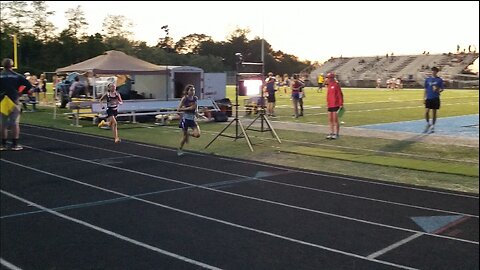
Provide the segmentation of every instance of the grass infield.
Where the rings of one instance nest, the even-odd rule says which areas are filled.
[[[225,127],[225,123],[199,122],[202,132],[201,138],[197,139],[191,138],[186,150],[240,158],[300,168],[408,184],[475,193],[479,193],[479,147],[427,144],[428,143],[350,136],[343,135],[339,141],[327,141],[325,135],[310,132],[282,130],[281,123],[274,124],[277,132],[282,141],[281,145],[267,132],[247,131],[256,149],[251,153],[244,139],[235,140],[221,136],[205,150],[205,146]],[[343,89],[346,111],[342,118],[343,126],[351,126],[423,119],[424,112],[423,101],[423,90],[406,89],[395,92],[383,89]],[[119,134],[124,139],[175,148],[178,147],[181,136],[177,121],[173,121],[166,126],[159,126],[150,122],[142,123],[119,123]],[[307,123],[318,125],[327,125],[325,102],[326,90],[319,94],[314,86],[306,89],[305,108],[305,116],[297,119],[292,118],[293,111],[288,94],[277,92],[276,120],[281,121]],[[53,107],[40,106],[38,112],[22,114],[21,123],[37,125],[111,137],[111,131],[97,128],[90,120],[81,120],[81,128],[72,126],[72,121],[62,114],[69,111],[65,109],[57,109],[57,119],[53,121]],[[446,90],[442,95],[442,106],[438,117],[479,114],[478,90]],[[234,86],[227,86],[227,97],[234,101]],[[247,125],[253,120],[254,116],[242,118],[242,124]],[[233,135],[236,130],[232,125],[225,133]],[[240,108],[243,108],[244,100],[248,97],[239,97]],[[242,116],[246,113],[242,110],[238,113]]]

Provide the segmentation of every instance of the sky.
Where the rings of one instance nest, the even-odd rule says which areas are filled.
[[[331,57],[372,56],[390,54],[398,55],[419,54],[426,50],[429,54],[455,52],[458,45],[467,49],[470,44],[479,49],[479,1],[413,2],[404,1],[362,2],[288,1],[289,2],[235,1],[212,2],[208,1],[181,1],[177,2],[163,1],[148,2],[144,1],[47,1],[48,9],[57,12],[50,20],[60,30],[66,29],[65,11],[69,8],[82,7],[89,25],[88,34],[101,33],[103,20],[108,15],[122,15],[133,21],[133,39],[144,41],[152,47],[165,34],[161,27],[168,24],[170,36],[176,41],[192,33],[209,35],[216,41],[223,41],[237,28],[247,29],[251,31],[247,38],[263,37],[275,50],[294,55],[303,60],[324,62]]]

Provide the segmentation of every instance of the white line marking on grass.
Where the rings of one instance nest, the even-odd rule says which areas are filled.
[[[313,213],[325,215],[342,219],[368,224],[391,229],[409,232],[413,232],[417,233],[418,231],[385,224],[350,217],[303,207],[288,204],[264,199],[240,194],[211,188],[182,181],[133,170],[106,164],[101,164],[93,162],[92,161],[44,150],[24,145],[24,147],[33,149],[38,151],[71,159],[82,161],[96,165],[132,173],[157,179],[163,180],[195,187],[202,189],[234,196],[280,206],[294,209]],[[444,238],[464,242],[476,244],[478,245],[478,242],[441,235],[429,234],[429,235],[440,238]],[[44,173],[49,173],[44,171],[15,163],[4,159],[0,159],[2,160],[15,165]],[[74,180],[75,182],[82,183],[84,182]],[[55,173],[51,175],[57,176]],[[142,199],[135,198],[135,199],[142,200]],[[117,194],[123,194],[118,192]],[[133,198],[132,196],[128,195],[128,196]]]
[[[253,228],[226,221],[202,215],[162,204],[130,196],[130,195],[89,184],[76,180],[41,170],[14,163],[14,162],[6,161],[12,164],[22,167],[69,181],[118,195],[130,198],[142,202],[185,214],[215,222],[234,227],[281,239],[299,244],[317,248],[365,260],[387,265],[398,267],[402,269],[416,269],[410,267],[370,258],[356,254],[339,250],[292,238]],[[0,190],[1,193],[41,209],[50,213],[102,232],[117,237],[121,239],[153,250],[158,249],[158,252],[174,257],[176,255],[180,258],[184,258],[191,261],[197,262],[176,254],[165,251],[124,236],[115,233],[96,226],[92,224],[70,217],[47,208],[34,203],[25,199],[21,198],[6,191]],[[209,268],[213,270],[218,268]]]
[[[377,182],[375,181],[361,180],[361,179],[344,176],[333,175],[317,172],[304,171],[297,169],[288,169],[275,165],[257,163],[245,160],[239,160],[227,157],[217,156],[218,158],[223,160],[246,164],[261,166],[274,169],[285,170],[289,170],[289,171],[301,173],[313,175],[330,177],[354,182],[358,182],[376,185],[392,187],[402,189],[419,191],[429,193],[439,194],[466,198],[477,199],[478,201],[479,197],[478,196],[463,194],[458,194],[445,191],[441,191],[425,189],[415,187],[403,186],[393,184]],[[431,210],[443,211],[445,210],[433,209]],[[198,154],[205,157],[209,155]],[[469,215],[468,213],[464,215]]]
[[[418,119],[416,120],[409,120],[393,122],[384,123],[368,124],[365,126],[373,126],[389,124],[396,123],[403,123],[414,122],[425,121],[425,119]],[[477,116],[478,119],[479,114],[469,114],[467,115],[449,116],[439,118],[439,120],[449,119],[454,118],[462,117]],[[357,126],[360,128],[366,125],[361,125],[363,126]]]
[[[348,110],[347,106],[348,113],[360,113],[380,111],[386,111],[403,110],[408,109],[425,108],[425,106],[424,105],[421,105],[417,106],[410,106],[398,107],[380,108],[364,110]],[[442,106],[461,105],[472,104],[478,104],[478,102],[466,102],[464,103],[442,103]],[[312,113],[308,115],[326,115],[327,113],[328,112],[323,112],[321,113]]]
[[[373,259],[386,253],[394,249],[411,241],[423,235],[423,233],[418,233],[411,235],[412,236],[406,238],[391,245],[383,249],[371,254],[366,257],[372,259]]]
[[[455,214],[478,218],[478,215],[445,210],[414,205],[377,199],[366,197],[342,193],[320,189],[296,185],[278,182],[260,178],[250,177],[250,178],[269,183],[310,190],[342,196],[366,200],[407,207],[444,213]],[[47,137],[43,136],[24,133],[33,136],[62,142],[82,146],[89,148],[100,149],[105,151],[123,154],[128,154],[123,152],[86,145]],[[187,164],[182,164],[182,166],[219,173],[225,174],[238,177],[248,177],[250,176],[241,175],[224,171],[200,167]],[[275,168],[280,170],[292,172],[297,172],[322,176],[332,177],[329,175],[296,170],[288,170],[284,168],[255,163],[245,162],[246,164],[261,165],[265,167]],[[179,163],[153,158],[131,154],[128,155],[149,160],[161,162],[178,166]],[[431,191],[427,190],[427,192],[461,196],[460,195],[443,192]],[[217,157],[221,159],[242,163],[244,161],[234,160],[227,158]],[[352,178],[334,176],[333,177],[348,180]],[[40,151],[54,154],[61,155],[53,152],[37,149]],[[149,145],[137,144],[148,147],[157,148]],[[388,186],[399,187],[395,185],[384,184],[382,185]],[[79,159],[83,161],[91,162],[88,160]],[[106,165],[104,164],[94,163],[98,165]],[[362,181],[367,183],[373,183],[368,181],[367,181]],[[352,179],[361,182],[362,180]],[[426,191],[422,189],[417,189],[421,191]],[[412,189],[416,190],[416,188],[407,188]],[[471,197],[477,199],[479,197]],[[170,180],[176,181],[177,180],[169,179]],[[460,197],[466,197],[465,195]],[[173,151],[175,150],[167,149]],[[201,156],[205,156],[200,154],[199,154]]]
[[[399,152],[393,152],[380,150],[376,150],[361,148],[345,146],[338,145],[334,144],[330,144],[318,143],[300,140],[294,140],[282,139],[282,141],[300,144],[313,145],[318,146],[322,146],[332,148],[346,149],[351,150],[356,150],[368,152],[386,154],[410,157],[426,159],[431,160],[438,160],[458,162],[462,162],[474,164],[479,164],[479,161],[460,159],[453,159],[438,157],[430,157],[416,154],[412,154]],[[257,138],[261,140],[265,140],[269,141],[276,142],[276,138],[265,137],[261,137],[254,135],[248,135],[252,138]],[[202,133],[209,134],[214,136],[218,134],[214,132],[202,131]],[[288,123],[290,122],[282,121],[271,120],[271,122],[282,123]],[[304,124],[312,124],[318,126],[322,126],[315,122],[307,122]],[[172,127],[162,127],[166,129],[178,130],[178,128]],[[148,146],[143,144],[139,144],[143,146]],[[278,148],[278,146],[273,146],[274,148]],[[417,120],[409,120],[412,121],[419,121]],[[378,125],[384,125],[384,123]],[[162,147],[160,146],[154,146],[157,147]],[[169,148],[165,150],[170,150]]]
[[[11,270],[22,270],[22,269],[5,260],[2,258],[0,258],[0,264]]]
[[[442,160],[447,161],[462,162],[475,164],[479,164],[479,162],[477,161],[457,159],[453,159],[437,157],[434,158],[420,155],[412,154],[397,152],[392,152],[380,150],[376,150],[361,148],[352,147],[336,145],[309,142],[289,140],[287,139],[282,139],[282,141],[300,144],[312,145],[329,147],[331,148],[335,148],[351,150],[355,150],[369,152],[394,155],[418,158],[421,158],[431,160]],[[275,140],[272,138],[265,138],[271,140]],[[250,136],[248,137],[252,137],[254,136]]]
[[[182,261],[208,269],[221,269],[192,259],[191,259],[150,245],[136,240],[103,228],[97,226],[87,222],[74,218],[58,212],[25,199],[3,190],[0,191],[0,192],[10,197],[31,205],[49,213],[59,217],[73,222],[87,227],[105,234],[110,235],[117,238],[135,245],[169,256]]]
[[[348,102],[344,104],[349,105],[360,105],[367,104],[386,103],[398,103],[419,102],[423,102],[423,99],[407,99],[409,100],[401,99],[391,99],[387,100],[376,101],[356,102]],[[463,97],[442,97],[442,101],[457,99],[461,100],[465,98]],[[478,99],[479,95],[476,95],[469,97],[473,100]],[[479,102],[472,101],[471,104],[475,104]],[[449,103],[443,102],[442,104],[443,106],[443,103],[447,104]],[[454,103],[457,104],[461,104],[459,103]]]

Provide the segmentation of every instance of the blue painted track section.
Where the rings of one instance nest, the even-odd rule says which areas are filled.
[[[438,118],[435,127],[435,134],[440,135],[444,135],[468,137],[479,137],[479,114],[470,115]],[[380,124],[358,126],[361,128],[381,130],[417,133],[423,133],[426,124],[425,120],[417,120],[413,121],[408,121]]]

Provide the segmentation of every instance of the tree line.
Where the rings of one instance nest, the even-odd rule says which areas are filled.
[[[261,62],[262,38],[248,39],[249,29],[243,29],[239,28],[231,32],[225,41],[214,41],[209,35],[193,33],[181,38],[175,42],[170,36],[170,30],[168,25],[161,26],[158,41],[155,46],[148,46],[145,41],[136,41],[132,39],[133,33],[131,29],[133,25],[132,21],[123,15],[107,15],[104,19],[101,33],[87,36],[86,31],[89,25],[85,17],[85,13],[80,5],[68,9],[64,14],[68,22],[68,26],[57,34],[56,27],[49,20],[56,12],[50,11],[46,1],[13,1],[9,2],[0,2],[0,58],[13,58],[14,47],[12,38],[16,35],[18,43],[18,72],[22,73],[27,71],[33,74],[37,74],[54,71],[59,68],[83,61],[99,55],[109,50],[117,50],[151,63],[159,65],[193,66],[202,68],[206,72],[222,72],[235,70],[236,61],[235,54],[242,53],[244,62]],[[297,73],[311,65],[310,61],[300,61],[296,56],[279,51],[274,51],[265,39],[263,43],[265,72],[271,71],[275,74],[290,74]]]

